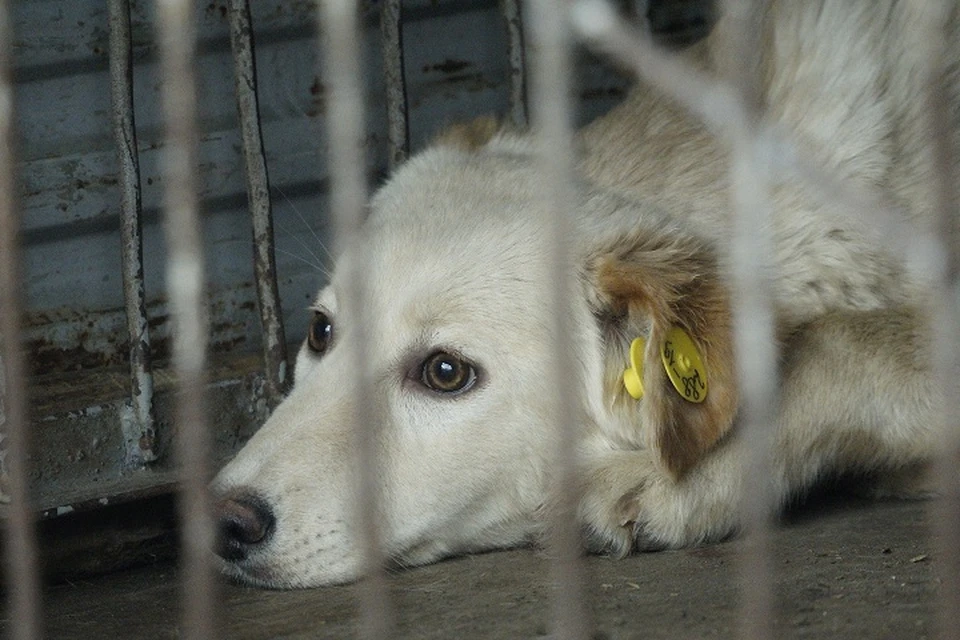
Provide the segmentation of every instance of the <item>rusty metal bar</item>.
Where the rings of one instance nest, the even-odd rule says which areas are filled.
[[[29,450],[29,423],[26,380],[27,372],[21,341],[21,323],[23,318],[22,285],[19,242],[20,224],[18,208],[16,201],[14,111],[12,71],[12,50],[13,34],[8,1],[0,0],[0,332],[5,369],[4,428],[6,439],[5,461],[10,502],[7,509],[5,550],[8,602],[8,615],[11,620],[10,637],[16,640],[32,640],[40,636],[40,602],[39,579],[33,512],[30,505],[28,464]]]
[[[938,636],[945,639],[960,640],[960,499],[960,433],[955,420],[960,413],[960,392],[955,376],[960,369],[958,287],[960,283],[960,256],[957,252],[957,195],[952,172],[956,151],[953,147],[952,114],[946,84],[947,25],[952,4],[937,0],[925,0],[906,5],[915,14],[917,28],[915,44],[923,56],[921,71],[925,86],[923,98],[931,181],[929,187],[934,197],[934,210],[927,224],[932,236],[939,238],[939,242],[928,245],[924,252],[934,266],[935,278],[932,294],[933,314],[934,368],[943,399],[938,427],[942,452],[934,464],[941,496],[932,506],[932,525],[941,581]]]
[[[388,166],[391,171],[404,162],[409,154],[409,131],[408,106],[403,49],[402,0],[383,0],[381,4],[380,23],[386,97],[388,132]]]
[[[267,401],[271,409],[277,406],[284,396],[288,378],[288,362],[277,277],[271,204],[267,169],[260,124],[252,24],[248,0],[229,0],[230,36],[234,62],[234,72],[239,121],[242,136],[248,199],[253,229],[254,269],[262,332]]]
[[[509,66],[509,100],[508,105],[509,121],[515,128],[523,128],[527,125],[526,83],[522,15],[520,0],[500,0],[499,4],[505,25],[508,39],[507,53]]]
[[[331,177],[331,208],[334,219],[336,246],[343,248],[358,233],[363,220],[366,192],[363,144],[364,134],[364,112],[357,0],[321,0],[318,16],[326,82],[328,88],[327,127],[329,143],[328,164]],[[387,588],[379,530],[379,494],[376,476],[376,444],[380,427],[378,398],[383,394],[374,393],[372,372],[362,365],[345,383],[351,385],[356,408],[350,431],[355,434],[355,442],[358,496],[354,513],[364,565],[364,578],[358,590],[362,638],[379,639],[393,638],[393,616]],[[360,259],[341,264],[346,270],[341,315],[353,319],[352,361],[362,363],[368,362],[366,336],[370,323],[365,302],[367,283]]]
[[[774,578],[770,526],[776,503],[771,485],[773,444],[779,395],[772,275],[774,246],[770,221],[772,210],[764,160],[756,141],[763,104],[759,55],[767,0],[727,0],[724,4],[725,16],[730,25],[724,59],[720,61],[725,76],[737,88],[746,117],[730,132],[731,154],[731,190],[734,218],[731,253],[734,339],[741,391],[740,437],[749,444],[742,482],[741,522],[745,533],[743,549],[738,557],[741,589],[741,636],[749,640],[761,640],[774,637]]]
[[[122,276],[129,341],[129,361],[131,380],[130,408],[122,418],[122,429],[125,442],[125,468],[135,468],[156,459],[156,438],[153,414],[153,378],[150,359],[150,345],[146,306],[143,269],[141,188],[138,149],[135,126],[133,95],[132,53],[129,0],[110,0],[108,5],[110,30],[109,39],[112,120],[118,155],[121,207]]]
[[[548,273],[556,274],[551,291],[550,317],[554,320],[555,344],[563,344],[572,330],[571,315],[565,301],[572,299],[575,286],[570,264],[571,204],[577,196],[572,189],[574,171],[573,130],[570,113],[572,44],[567,17],[570,2],[557,3],[553,0],[528,0],[525,8],[533,46],[531,85],[532,122],[537,133],[539,157],[544,176],[542,213],[547,228],[545,254],[549,263]],[[585,596],[587,575],[582,556],[577,510],[580,498],[575,455],[577,434],[575,394],[572,377],[563,373],[577,369],[576,359],[571,350],[551,348],[542,357],[553,377],[547,387],[555,390],[553,421],[558,432],[554,467],[556,471],[552,493],[556,498],[551,526],[552,576],[555,587],[552,610],[552,638],[575,640],[592,638],[593,624]]]
[[[181,472],[181,489],[178,505],[181,527],[181,564],[183,575],[183,638],[198,640],[218,637],[215,619],[216,585],[211,559],[214,535],[207,484],[209,479],[208,454],[210,443],[205,404],[205,368],[208,330],[204,304],[204,272],[196,172],[197,162],[197,107],[193,61],[196,55],[196,40],[193,21],[194,4],[188,0],[163,0],[157,3],[158,34],[161,70],[164,86],[162,97],[166,137],[163,159],[165,190],[165,230],[168,248],[167,287],[175,323],[173,359],[179,386],[176,411],[175,442]]]
[[[9,487],[9,474],[6,461],[7,451],[9,444],[5,429],[6,421],[5,398],[7,394],[7,388],[2,345],[0,345],[0,504],[7,504],[10,502]],[[2,339],[2,333],[0,333],[0,339]]]

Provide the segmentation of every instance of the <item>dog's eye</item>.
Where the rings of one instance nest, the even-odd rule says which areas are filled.
[[[333,328],[332,323],[329,318],[325,313],[317,311],[314,314],[308,331],[307,342],[310,349],[316,354],[321,355],[325,353],[329,348],[333,337]]]
[[[475,369],[470,363],[455,355],[440,351],[430,356],[423,362],[421,372],[421,381],[427,388],[440,393],[460,393],[468,390],[475,382],[477,377]]]

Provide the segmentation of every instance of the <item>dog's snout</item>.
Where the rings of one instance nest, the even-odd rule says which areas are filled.
[[[217,531],[218,536],[216,551],[219,556],[228,561],[244,560],[250,551],[266,542],[275,527],[275,517],[268,503],[258,496],[248,493],[240,493],[222,498],[216,507]]]

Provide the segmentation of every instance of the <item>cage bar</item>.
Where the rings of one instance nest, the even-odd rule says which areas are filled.
[[[9,478],[6,461],[8,443],[5,428],[6,421],[5,400],[7,393],[7,388],[4,362],[2,344],[0,344],[0,504],[5,504],[10,502],[10,497],[8,493]],[[0,339],[2,339],[2,334],[0,334]]]
[[[527,123],[526,83],[522,13],[520,0],[500,0],[500,7],[507,33],[507,55],[509,67],[509,79],[508,118],[511,125],[517,128],[524,128]]]
[[[133,74],[129,0],[109,0],[109,34],[111,105],[114,137],[116,141],[119,167],[122,275],[129,342],[129,362],[131,387],[130,410],[123,418],[122,427],[125,443],[125,468],[135,468],[156,459],[156,438],[153,414],[153,377],[150,359],[150,343],[145,294],[143,261],[141,184],[133,99]]]
[[[725,76],[736,87],[745,116],[731,132],[731,190],[734,218],[731,253],[734,342],[741,394],[740,435],[749,445],[743,476],[741,519],[744,532],[744,545],[738,558],[741,590],[741,637],[756,640],[774,637],[774,583],[770,529],[774,498],[770,484],[777,407],[779,400],[777,355],[771,274],[774,249],[770,220],[772,211],[765,169],[759,146],[755,143],[763,106],[759,57],[753,53],[760,49],[765,0],[728,0],[723,7],[730,25],[726,55],[721,62]]]
[[[532,120],[538,136],[539,158],[543,172],[544,201],[540,208],[549,232],[544,239],[549,273],[555,274],[550,294],[554,336],[558,344],[564,344],[572,329],[571,312],[566,303],[572,296],[575,285],[570,267],[571,205],[576,196],[571,187],[573,183],[573,133],[569,104],[571,89],[571,40],[567,17],[570,4],[564,0],[559,6],[551,0],[529,0],[526,6],[531,40],[535,43],[531,87]],[[577,369],[576,358],[570,349],[553,348],[541,355],[551,378],[548,387],[554,390],[553,419],[557,429],[556,470],[552,491],[556,499],[551,526],[552,576],[555,588],[552,610],[552,637],[572,640],[592,637],[592,620],[585,598],[586,570],[583,562],[577,513],[579,494],[575,455],[577,433],[574,377],[565,373]]]
[[[204,306],[203,259],[196,174],[197,160],[197,106],[193,63],[196,53],[193,13],[194,4],[188,0],[164,0],[157,3],[157,23],[164,88],[162,96],[166,137],[163,161],[165,188],[165,231],[168,245],[167,286],[175,324],[173,363],[179,386],[176,407],[176,450],[180,466],[181,489],[178,505],[181,528],[181,566],[183,574],[183,637],[198,640],[217,637],[215,618],[216,585],[212,564],[214,530],[207,487],[210,443],[205,407],[205,369],[208,328]]]
[[[7,495],[5,556],[7,577],[8,613],[10,620],[10,637],[16,640],[31,640],[40,637],[40,593],[34,517],[30,502],[28,465],[29,451],[29,427],[26,362],[22,349],[21,323],[24,311],[21,299],[22,285],[19,241],[20,223],[16,194],[18,190],[14,176],[15,166],[14,100],[12,74],[12,52],[13,32],[8,1],[0,0],[0,333],[2,344],[5,385],[3,424],[6,448],[4,461],[7,473]]]
[[[254,272],[261,323],[267,402],[271,409],[277,406],[284,396],[288,378],[288,362],[278,285],[274,244],[273,221],[267,169],[260,124],[252,24],[248,0],[230,0],[229,7],[230,37],[234,63],[234,71],[239,123],[242,138],[248,200],[253,228]]]
[[[409,130],[408,105],[403,51],[402,6],[401,0],[383,0],[381,4],[380,21],[387,113],[388,135],[388,166],[391,171],[404,162],[409,154]]]
[[[942,495],[931,505],[934,542],[940,566],[940,604],[938,612],[939,638],[960,639],[960,548],[960,455],[960,431],[956,424],[956,416],[960,414],[960,394],[955,376],[960,367],[960,346],[957,342],[960,317],[957,294],[960,283],[960,258],[957,254],[956,190],[952,170],[956,151],[952,145],[952,116],[946,86],[947,23],[952,5],[940,0],[909,4],[917,16],[916,46],[923,55],[922,67],[925,89],[922,96],[929,149],[930,189],[934,199],[934,209],[927,223],[931,237],[940,241],[927,244],[922,253],[933,257],[934,273],[932,300],[933,365],[943,399],[938,428],[943,449],[935,464],[936,479]]]
[[[336,246],[343,247],[358,233],[363,220],[366,192],[363,145],[364,133],[364,106],[361,79],[357,0],[320,0],[319,27],[328,91],[327,126],[329,145],[328,154],[331,179],[331,208],[334,224]],[[373,389],[372,372],[365,366],[359,366],[352,380],[344,381],[352,387],[355,408],[350,431],[355,434],[355,448],[357,455],[357,498],[354,516],[360,538],[359,545],[363,555],[364,577],[358,591],[362,637],[383,640],[393,637],[393,618],[383,566],[383,554],[378,526],[379,498],[376,477],[376,443],[380,426],[379,395]],[[368,363],[366,333],[371,325],[365,302],[367,284],[361,261],[353,260],[340,267],[347,267],[341,314],[354,319],[353,362]]]

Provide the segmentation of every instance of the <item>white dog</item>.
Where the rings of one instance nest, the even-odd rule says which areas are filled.
[[[220,554],[225,572],[251,583],[278,588],[349,582],[361,572],[361,552],[353,517],[357,469],[350,426],[358,404],[343,385],[362,365],[373,369],[380,408],[377,471],[382,506],[377,516],[387,555],[405,565],[425,563],[453,554],[528,543],[547,531],[556,427],[548,418],[555,395],[543,370],[552,349],[572,349],[579,366],[567,373],[575,388],[583,485],[579,513],[591,549],[623,554],[634,548],[680,547],[722,538],[737,530],[746,447],[737,429],[739,399],[724,255],[730,217],[727,152],[695,121],[667,100],[641,86],[625,103],[581,132],[575,247],[569,268],[577,287],[568,295],[573,335],[558,343],[547,295],[554,277],[544,252],[540,172],[528,140],[481,122],[454,129],[404,165],[374,197],[362,235],[343,252],[331,282],[316,298],[311,329],[297,359],[295,388],[213,485],[220,496]],[[825,213],[818,198],[798,185],[774,191],[777,333],[782,351],[782,395],[775,432],[773,474],[765,480],[782,502],[803,491],[825,473],[871,473],[876,493],[913,493],[936,446],[937,396],[922,298],[895,260]],[[923,88],[909,2],[893,0],[781,0],[772,2],[763,37],[764,93],[771,117],[829,171],[877,191],[915,218],[933,209],[920,102]],[[357,324],[343,309],[345,265],[363,263],[368,285],[365,363],[353,361]],[[710,67],[723,19],[691,57]],[[948,84],[952,114],[960,114],[955,63]]]

